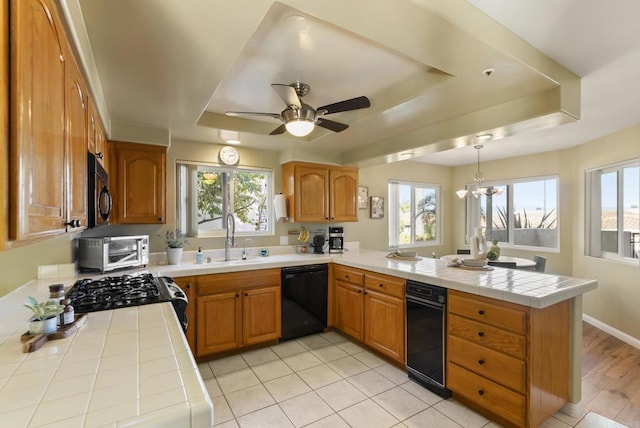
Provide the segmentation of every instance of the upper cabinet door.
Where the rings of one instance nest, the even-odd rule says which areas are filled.
[[[87,144],[88,97],[78,68],[73,58],[69,58],[66,62],[67,68],[66,109],[67,136],[66,159],[67,211],[67,219],[80,223],[75,223],[75,227],[86,227],[87,223]]]
[[[116,214],[115,223],[120,224],[152,224],[165,223],[165,181],[166,147],[132,143],[112,142],[112,152],[115,158],[115,170],[111,171],[110,179],[115,176],[114,210]]]
[[[330,221],[358,221],[358,208],[357,201],[358,179],[358,172],[355,170],[331,169],[330,172]]]
[[[296,196],[295,203],[295,221],[304,222],[325,222],[329,220],[329,171],[327,168],[317,167],[295,166],[295,192]]]
[[[54,5],[48,0],[12,0],[10,4],[11,22],[11,124],[11,193],[10,238],[18,240],[57,234],[65,232],[65,132],[65,72],[66,44],[61,24]]]

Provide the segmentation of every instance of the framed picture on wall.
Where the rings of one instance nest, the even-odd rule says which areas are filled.
[[[375,219],[380,219],[384,218],[384,198],[377,196],[372,196],[370,199],[370,218]]]
[[[360,186],[359,188],[358,186],[358,208],[361,209],[366,209],[369,207],[368,202],[368,187],[364,187]]]

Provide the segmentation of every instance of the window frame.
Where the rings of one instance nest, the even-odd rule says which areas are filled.
[[[625,185],[623,170],[629,167],[640,167],[640,158],[633,158],[622,161],[596,167],[585,170],[586,216],[585,227],[585,245],[584,252],[586,256],[610,260],[633,265],[640,265],[640,258],[627,257],[623,256],[624,234],[624,203]],[[616,201],[618,210],[617,215],[617,252],[603,251],[602,246],[602,219],[601,176],[612,172],[616,172],[617,184],[617,190]]]
[[[204,233],[198,233],[197,214],[197,184],[183,182],[184,176],[181,172],[186,165],[186,176],[191,171],[196,174],[200,167],[213,169],[217,172],[225,172],[234,174],[239,171],[246,172],[265,173],[267,177],[266,184],[267,189],[266,202],[267,226],[265,230],[249,231],[236,230],[235,236],[243,236],[250,237],[275,235],[275,215],[273,201],[275,196],[274,185],[275,171],[269,168],[242,166],[228,166],[213,162],[207,162],[176,160],[176,178],[175,182],[176,200],[176,219],[177,227],[184,231],[187,236],[198,238],[217,238],[226,236],[226,224],[220,229],[208,231]],[[229,194],[229,199],[224,199],[233,207],[233,194]],[[183,203],[186,211],[186,218],[183,217]],[[237,225],[238,217],[233,213]],[[233,179],[229,184],[233,189]],[[194,175],[193,179],[198,180]],[[181,189],[182,185],[186,188]]]
[[[442,245],[442,232],[443,228],[442,224],[443,220],[442,213],[442,190],[443,186],[439,184],[393,179],[389,179],[387,184],[389,205],[388,216],[388,242],[389,248],[414,248],[440,246]],[[399,242],[400,233],[398,232],[399,228],[399,218],[397,210],[392,213],[392,207],[399,206],[397,192],[392,193],[392,185],[407,185],[411,186],[410,212],[412,213],[411,217],[411,230],[415,232],[415,219],[413,215],[415,211],[416,202],[415,197],[415,188],[431,188],[435,190],[436,196],[435,217],[436,215],[436,226],[435,230],[436,236],[435,240],[415,242],[415,233],[411,233],[411,243],[402,245]],[[392,238],[392,233],[396,234]]]
[[[556,253],[560,252],[561,245],[560,238],[561,234],[560,207],[560,178],[558,174],[540,176],[516,178],[512,179],[488,181],[483,182],[483,187],[490,188],[501,186],[506,187],[506,193],[507,205],[506,210],[508,214],[507,225],[507,231],[508,241],[499,241],[500,247],[530,251]],[[526,245],[520,245],[515,243],[515,237],[514,192],[514,184],[537,182],[547,180],[555,180],[556,186],[556,225],[557,241],[555,247],[549,247]],[[474,229],[481,226],[480,222],[481,214],[481,197],[476,198],[467,196],[465,201],[466,209],[466,233],[465,242],[469,244],[469,238],[474,235]],[[473,188],[474,184],[468,184],[466,188]],[[475,222],[469,219],[479,219]],[[483,228],[483,234],[487,229]],[[491,238],[487,236],[487,241]]]

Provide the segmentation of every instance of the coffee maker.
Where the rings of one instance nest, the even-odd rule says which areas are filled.
[[[325,235],[323,234],[318,234],[313,236],[312,244],[311,245],[313,249],[313,253],[316,254],[322,254],[324,253],[323,249],[325,242]]]
[[[343,244],[344,246],[344,238],[343,227],[329,227],[329,254],[343,253],[344,249]]]

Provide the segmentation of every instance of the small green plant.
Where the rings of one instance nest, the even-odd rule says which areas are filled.
[[[33,319],[41,321],[51,318],[52,316],[56,316],[63,312],[63,306],[58,305],[54,300],[50,300],[43,302],[38,302],[34,297],[28,296],[25,301],[24,306],[30,309],[33,313]]]
[[[181,233],[180,229],[175,229],[175,231],[166,231],[165,236],[165,240],[167,247],[172,248],[182,248],[184,244],[188,244],[189,243],[185,235]]]

